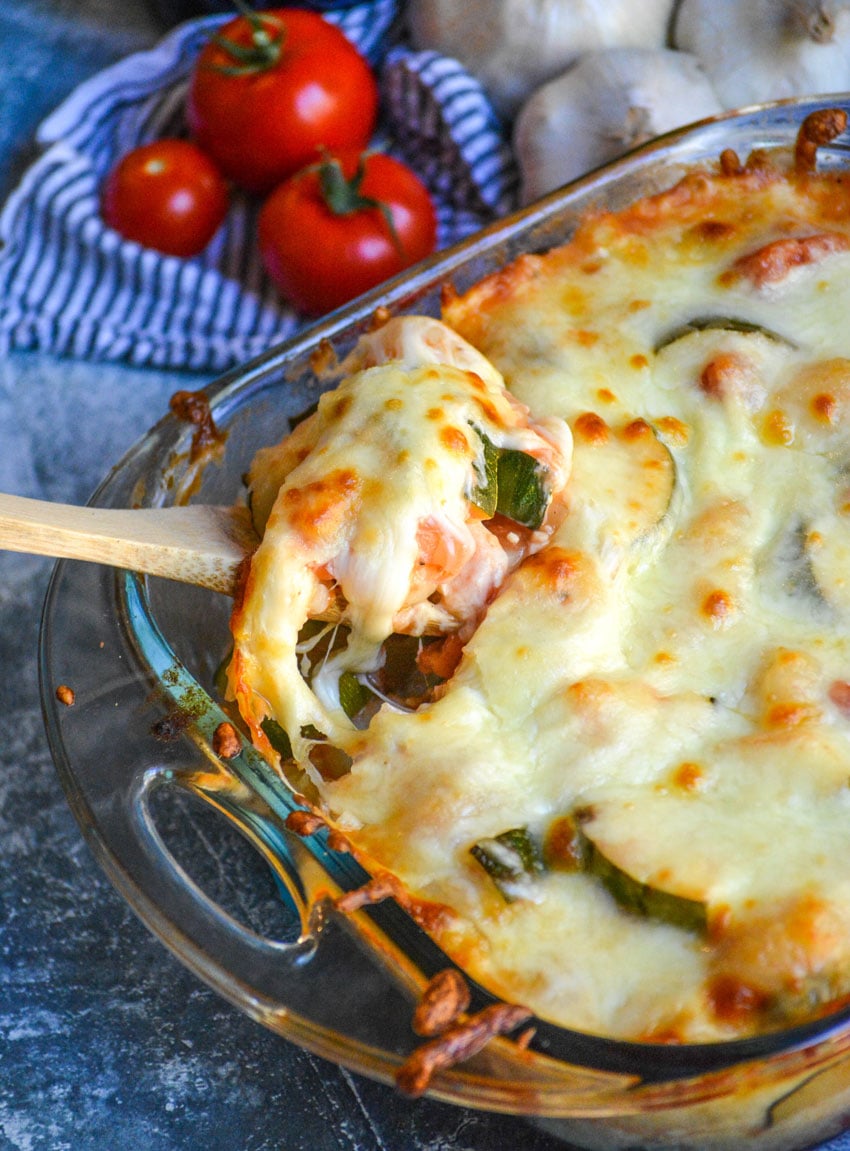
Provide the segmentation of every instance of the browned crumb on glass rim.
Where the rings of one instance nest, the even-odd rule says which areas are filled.
[[[55,693],[57,700],[65,706],[70,707],[74,705],[76,699],[74,690],[69,686],[65,684],[61,684],[56,687]]]
[[[839,108],[827,108],[812,112],[802,122],[796,138],[794,153],[794,163],[797,170],[803,172],[814,171],[817,159],[817,149],[830,143],[847,129],[848,117],[846,111]],[[726,148],[720,153],[719,162],[721,173],[725,176],[742,175],[746,170],[758,167],[765,153],[760,150],[754,150],[746,164],[742,163],[737,152],[731,148]]]
[[[179,419],[194,425],[195,430],[193,434],[190,456],[191,462],[196,462],[206,449],[222,444],[224,438],[217,428],[211,413],[208,399],[203,391],[180,390],[173,394],[169,401],[169,409]]]
[[[389,898],[395,898],[404,905],[407,898],[406,890],[400,880],[390,872],[382,872],[377,874],[361,887],[343,894],[335,899],[334,904],[336,910],[345,913],[350,913],[365,907],[379,903]]]
[[[420,1036],[431,1037],[443,1034],[469,1007],[471,996],[468,984],[460,972],[454,968],[447,968],[434,975],[427,985],[415,1010],[412,1022],[412,1029]]]
[[[285,818],[285,828],[300,836],[308,837],[327,826],[327,822],[322,816],[306,810],[297,810],[292,812]]]
[[[431,1040],[413,1051],[396,1073],[396,1086],[409,1097],[419,1097],[427,1090],[435,1074],[475,1055],[494,1037],[507,1034],[530,1019],[533,1013],[523,1006],[510,1004],[492,1004],[452,1026],[439,1037]]]
[[[827,145],[846,130],[848,117],[845,110],[838,108],[828,108],[812,112],[805,118],[798,133],[795,149],[795,164],[798,169],[804,171],[814,170],[818,147]]]
[[[212,743],[214,752],[222,758],[230,759],[239,755],[242,749],[241,741],[233,724],[227,721],[222,721],[214,730]]]
[[[288,830],[302,837],[309,837],[324,829],[328,830],[327,845],[330,850],[346,853],[350,851],[350,845],[346,835],[330,825],[325,817],[314,811],[298,809],[292,812],[285,818],[284,825]],[[302,802],[307,803],[303,797],[296,797]]]

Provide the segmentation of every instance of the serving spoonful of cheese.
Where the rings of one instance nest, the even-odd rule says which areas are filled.
[[[268,514],[288,469],[296,462],[291,455],[310,451],[315,445],[309,442],[316,418],[300,424],[282,444],[270,447],[259,454],[261,477],[252,483],[251,507],[194,505],[125,509],[67,505],[0,493],[0,549],[90,561],[184,582],[233,595],[237,587],[241,565],[257,548]],[[358,377],[366,370],[387,363],[427,371],[430,364],[470,374],[481,394],[482,426],[488,422],[484,415],[498,400],[518,426],[525,424],[504,392],[501,376],[484,357],[443,323],[423,315],[395,319],[363,337],[342,365],[343,375]],[[502,491],[512,488],[516,500],[536,490],[535,476],[525,476],[521,466],[536,462],[519,451],[505,453],[486,440],[486,460],[475,471],[477,461],[464,459],[459,462],[476,480],[470,499],[480,507],[473,519],[483,519],[502,509],[496,507],[497,470]],[[557,456],[560,451],[526,429],[521,435],[534,440],[538,453]],[[427,424],[434,421],[422,415],[414,422]],[[340,393],[340,405],[351,399]],[[480,506],[492,498],[493,508]],[[538,509],[523,508],[528,515]]]

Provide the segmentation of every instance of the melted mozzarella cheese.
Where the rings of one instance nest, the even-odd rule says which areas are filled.
[[[310,753],[303,726],[313,723],[351,757],[347,771],[316,779],[321,802],[364,860],[399,874],[414,896],[451,908],[456,915],[437,937],[478,980],[560,1024],[627,1039],[713,1040],[780,1025],[850,994],[850,342],[845,318],[850,312],[850,194],[836,177],[743,171],[733,176],[695,176],[655,199],[586,221],[571,243],[545,256],[526,256],[447,305],[445,319],[477,352],[436,328],[397,326],[354,353],[351,380],[321,402],[317,426],[257,459],[275,501],[236,622],[236,692],[251,723],[271,714],[289,731],[297,757]],[[298,629],[333,578],[348,605],[355,638],[341,658],[363,669],[409,607],[420,525],[429,523],[453,555],[476,551],[467,499],[478,450],[471,427],[535,455],[560,444],[561,477],[569,450],[565,424],[572,428],[573,454],[564,514],[551,517],[536,544],[459,602],[455,622],[472,613],[459,666],[435,696],[410,713],[385,705],[353,734],[332,698],[322,705],[294,671]],[[546,864],[507,890],[469,849],[518,828],[541,850]],[[584,863],[554,849],[553,829],[572,819]],[[317,483],[332,484],[301,524],[295,511]],[[472,378],[483,382],[495,416],[486,419]],[[444,429],[460,430],[464,443],[447,446]]]
[[[356,353],[360,367],[319,400],[318,410],[282,445],[259,453],[252,470],[265,526],[233,624],[235,647],[230,674],[234,692],[262,745],[262,721],[269,716],[284,727],[297,754],[308,757],[315,739],[328,740],[345,751],[359,740],[342,710],[338,680],[345,671],[367,674],[380,667],[382,642],[394,632],[453,631],[475,620],[513,561],[482,527],[472,499],[485,471],[484,441],[528,454],[544,469],[553,493],[563,489],[568,474],[571,439],[567,424],[557,419],[535,424],[504,389],[500,374],[477,352],[439,322],[423,318],[387,328],[384,347],[370,336]],[[327,657],[309,689],[298,673],[299,632],[306,619],[321,616],[335,598],[343,603],[342,619],[349,631],[346,645]],[[549,532],[541,529],[525,550],[541,547]]]

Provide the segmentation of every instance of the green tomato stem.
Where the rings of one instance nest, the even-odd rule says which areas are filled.
[[[213,42],[235,62],[231,65],[211,65],[215,70],[226,75],[248,75],[269,70],[276,66],[280,59],[285,39],[286,30],[282,21],[269,14],[259,14],[240,0],[234,0],[235,5],[244,19],[251,25],[251,44],[246,46],[223,36],[213,36]],[[267,30],[270,26],[273,30],[272,34]]]
[[[362,195],[360,190],[365,174],[365,156],[361,156],[357,169],[351,179],[346,178],[339,162],[336,158],[328,157],[322,160],[316,168],[322,197],[325,204],[334,215],[341,216],[350,215],[362,210],[377,209],[383,215],[392,239],[393,243],[400,255],[404,256],[404,248],[395,226],[389,206],[385,203],[375,198]]]

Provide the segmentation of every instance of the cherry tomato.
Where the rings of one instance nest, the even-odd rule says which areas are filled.
[[[384,154],[347,151],[304,169],[279,186],[264,203],[259,220],[259,245],[264,265],[283,296],[299,311],[308,315],[324,313],[364,292],[429,254],[436,243],[436,215],[428,191],[416,175],[404,164]]]
[[[202,50],[194,68],[187,99],[187,116],[192,134],[230,179],[252,192],[267,192],[284,178],[319,157],[322,149],[365,148],[374,128],[378,103],[377,83],[366,61],[340,30],[315,12],[283,8],[260,12],[247,12],[226,25]]]
[[[166,138],[139,147],[126,154],[111,171],[102,188],[101,208],[104,221],[127,238],[164,253],[185,257],[195,255],[206,246],[221,224],[227,212],[229,201],[227,184],[211,160],[194,144],[186,140]]]

